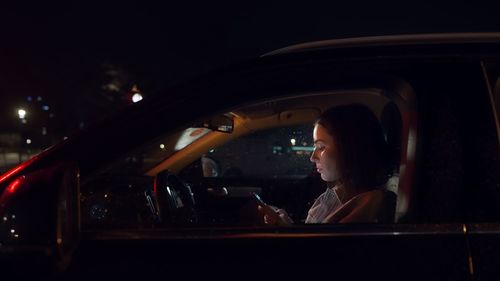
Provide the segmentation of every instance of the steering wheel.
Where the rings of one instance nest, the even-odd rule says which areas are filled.
[[[154,196],[158,210],[158,215],[159,221],[163,224],[183,225],[196,223],[198,218],[194,196],[189,185],[184,182],[177,176],[167,171],[161,171],[155,178]]]

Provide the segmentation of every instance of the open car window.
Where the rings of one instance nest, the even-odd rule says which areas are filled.
[[[112,229],[120,228],[189,227],[208,226],[212,227],[239,226],[255,227],[262,226],[262,218],[257,211],[257,203],[253,194],[260,196],[267,204],[285,209],[296,224],[303,224],[316,198],[326,190],[326,184],[321,178],[310,159],[314,146],[312,133],[314,122],[323,111],[332,107],[350,104],[361,104],[369,108],[383,127],[387,142],[392,144],[391,157],[395,163],[388,189],[398,192],[402,137],[401,117],[397,107],[380,89],[360,89],[356,90],[298,95],[247,105],[234,107],[224,112],[224,116],[231,119],[231,130],[214,130],[202,126],[204,120],[216,120],[219,113],[196,120],[174,131],[165,133],[117,159],[82,182],[81,197],[83,227],[89,229],[99,228]],[[398,206],[404,212],[405,204]]]

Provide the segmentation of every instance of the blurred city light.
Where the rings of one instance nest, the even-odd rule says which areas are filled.
[[[26,144],[31,144],[32,143],[31,139],[26,139]]]
[[[294,146],[296,145],[296,139],[292,138],[291,140],[290,138],[291,145]]]
[[[47,105],[43,105],[42,108],[43,111],[49,111],[49,106]]]
[[[18,109],[18,110],[17,112],[20,119],[24,119],[25,118],[27,113],[26,110],[22,109]]]
[[[141,90],[140,90],[136,84],[134,84],[131,89],[130,88],[129,94],[132,94],[132,102],[135,103],[136,103],[142,100],[143,98]]]
[[[133,104],[134,103],[136,103],[142,100],[143,98],[141,94],[139,93],[135,93],[132,97]]]

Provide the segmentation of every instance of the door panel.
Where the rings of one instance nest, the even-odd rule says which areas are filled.
[[[76,277],[85,278],[96,270],[107,272],[117,277],[140,273],[162,276],[157,274],[195,274],[236,277],[249,274],[276,274],[281,277],[292,277],[299,273],[322,276],[329,275],[336,280],[353,279],[362,277],[407,280],[469,280],[464,234],[460,230],[460,225],[439,226],[433,225],[405,225],[393,226],[338,225],[334,226],[321,226],[299,227],[284,229],[262,229],[251,232],[247,230],[233,230],[207,231],[205,236],[201,235],[198,229],[195,236],[184,231],[175,238],[171,232],[167,233],[141,234],[145,236],[150,235],[147,240],[128,239],[125,233],[114,234],[108,233],[108,241],[102,233],[93,233],[87,235],[74,259],[74,265],[69,273]],[[99,251],[99,256],[92,255]]]
[[[499,258],[500,240],[500,224],[496,223],[492,224],[474,224],[469,226],[469,237],[474,273],[478,280],[498,280],[498,274],[500,266]]]

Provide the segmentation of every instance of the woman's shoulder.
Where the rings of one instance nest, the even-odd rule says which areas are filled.
[[[377,202],[377,200],[389,200],[392,198],[396,199],[397,195],[392,191],[388,190],[384,188],[381,188],[372,190],[364,192],[363,192],[352,198],[350,201],[354,200],[355,201],[359,200],[364,201],[369,200],[367,201],[373,202]],[[349,203],[348,201],[346,204]]]
[[[394,216],[397,196],[394,192],[384,189],[377,189],[369,191],[363,192],[352,198],[347,202],[336,212],[329,218],[329,222],[350,223],[390,223],[394,222]]]

